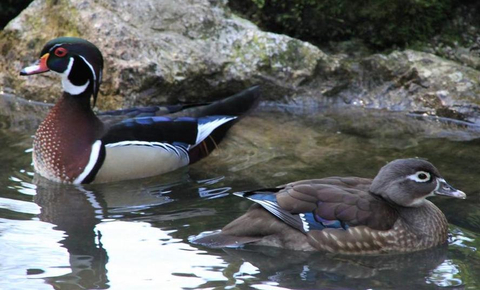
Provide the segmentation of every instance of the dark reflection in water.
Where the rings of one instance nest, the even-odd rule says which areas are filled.
[[[447,245],[411,254],[375,256],[346,256],[318,253],[286,251],[274,248],[258,247],[248,247],[244,249],[224,249],[228,256],[224,256],[225,261],[233,261],[240,259],[250,263],[259,270],[258,278],[272,281],[281,282],[283,287],[296,288],[333,288],[338,282],[342,282],[342,287],[349,289],[365,289],[380,285],[384,288],[396,285],[400,282],[404,289],[413,289],[425,283],[425,277],[428,277],[432,270],[444,262],[447,257]]]
[[[105,220],[116,218],[128,221],[145,221],[161,227],[168,223],[170,228],[175,228],[174,224],[209,216],[214,217],[219,206],[208,208],[190,206],[190,208],[183,206],[193,201],[195,196],[172,194],[176,186],[188,183],[188,175],[183,172],[170,175],[169,180],[179,178],[177,182],[161,185],[124,183],[120,185],[116,184],[111,187],[106,185],[87,187],[55,184],[41,179],[37,179],[37,193],[33,200],[41,207],[40,220],[56,225],[55,229],[65,231],[65,238],[59,242],[68,250],[71,273],[58,277],[50,277],[45,280],[59,289],[70,289],[75,286],[79,289],[105,289],[110,287],[106,266],[108,262],[108,250],[102,246],[102,233],[96,230],[96,225]],[[248,247],[244,249],[225,249],[223,253],[219,251],[206,249],[212,254],[221,256],[229,264],[230,272],[236,267],[235,273],[241,272],[240,267],[245,261],[257,268],[254,280],[280,282],[283,287],[305,288],[316,287],[332,287],[341,282],[344,287],[359,289],[371,287],[375,285],[394,285],[400,282],[408,288],[424,284],[431,271],[444,262],[447,257],[447,247],[443,246],[425,251],[404,255],[354,257],[321,253],[296,252],[264,247]],[[197,190],[201,196],[205,191],[218,192],[221,197],[228,187],[213,188],[209,190],[201,186]],[[197,286],[201,288],[207,288],[219,283],[216,281]],[[205,197],[203,204],[214,195],[210,194]],[[199,185],[205,185],[209,181],[201,180]],[[233,202],[230,198],[224,198],[225,202]],[[133,194],[137,199],[131,200]],[[167,204],[173,205],[166,209]]]
[[[109,288],[106,266],[108,262],[108,251],[102,247],[102,233],[96,230],[96,225],[105,220],[118,218],[129,220],[140,210],[145,211],[150,208],[174,201],[164,193],[169,193],[172,187],[182,183],[182,179],[186,178],[186,174],[180,171],[169,175],[169,180],[180,179],[165,185],[125,182],[111,185],[83,186],[77,186],[53,183],[40,177],[35,177],[36,191],[34,201],[41,207],[40,220],[56,225],[55,229],[65,231],[65,238],[59,242],[68,250],[71,272],[65,276],[47,278],[48,282],[58,288],[76,286],[80,289],[104,289]]]
[[[479,133],[476,127],[427,117],[384,112],[340,109],[310,112],[306,115],[288,112],[270,112],[265,107],[235,125],[223,144],[208,158],[188,168],[160,177],[118,183],[81,186],[56,184],[37,177],[32,184],[30,147],[34,120],[26,121],[16,115],[13,124],[9,118],[0,120],[0,145],[2,149],[0,173],[0,252],[9,252],[9,243],[16,242],[21,259],[0,263],[0,289],[23,289],[17,286],[26,281],[34,285],[28,289],[182,289],[212,288],[219,289],[435,289],[439,287],[476,289],[480,287],[480,255],[477,250],[480,231],[480,161]],[[188,243],[188,237],[207,231],[218,229],[247,210],[251,203],[229,193],[264,186],[272,186],[301,179],[339,175],[374,176],[382,165],[392,159],[415,156],[427,158],[436,165],[450,183],[468,194],[467,201],[455,201],[439,198],[432,199],[445,213],[451,225],[452,239],[450,245],[416,253],[401,255],[355,257],[318,253],[295,252],[261,247],[222,250],[197,247]],[[32,245],[26,239],[37,236],[39,247],[34,255],[22,250]],[[58,252],[67,254],[66,264],[52,259]],[[7,269],[20,269],[12,275]],[[11,227],[18,227],[12,237]],[[42,259],[43,264],[37,265],[37,259]],[[17,272],[23,270],[24,278]]]
[[[71,270],[71,273],[61,277],[47,278],[48,282],[59,288],[63,285],[74,285],[81,289],[103,289],[108,288],[108,280],[105,266],[108,261],[108,256],[106,251],[102,246],[100,233],[95,232],[95,227],[101,220],[100,218],[106,210],[106,205],[104,201],[92,193],[80,187],[68,186],[47,182],[37,182],[37,193],[34,198],[34,201],[41,206],[40,220],[56,225],[55,230],[65,231],[65,238],[59,243],[68,250]]]

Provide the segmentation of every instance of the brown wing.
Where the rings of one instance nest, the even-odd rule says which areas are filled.
[[[237,246],[247,243],[280,247],[296,250],[324,250],[333,252],[361,254],[366,253],[378,253],[383,251],[391,241],[392,237],[389,232],[398,217],[397,212],[381,199],[369,194],[368,189],[371,183],[371,179],[330,177],[323,179],[298,181],[286,185],[282,188],[252,191],[240,195],[257,203],[252,206],[248,212],[223,228],[221,232],[208,236],[199,238],[195,242],[212,246]]]
[[[358,178],[352,177],[343,178],[337,177],[331,177],[322,179],[300,181],[288,184],[277,195],[277,201],[281,208],[292,213],[303,213],[314,212],[317,219],[322,220],[333,221],[337,220],[349,226],[358,226],[362,225],[375,230],[386,230],[391,229],[398,217],[397,211],[380,198],[369,193],[368,189],[371,183],[371,179]]]
[[[215,248],[220,247],[238,247],[244,244],[253,243],[259,245],[280,247],[295,250],[315,250],[309,243],[306,235],[293,227],[288,225],[280,219],[276,217],[266,210],[260,204],[253,204],[247,212],[227,225],[219,232],[211,234],[203,235],[190,239],[191,242]]]

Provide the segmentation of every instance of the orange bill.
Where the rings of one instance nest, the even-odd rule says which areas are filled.
[[[20,75],[31,75],[45,72],[49,71],[49,69],[47,65],[47,61],[50,53],[46,53],[38,60],[33,64],[29,66],[22,69],[20,73]]]

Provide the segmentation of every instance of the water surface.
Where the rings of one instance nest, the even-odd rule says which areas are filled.
[[[159,177],[107,184],[79,186],[55,184],[34,176],[31,164],[31,136],[44,110],[40,108],[33,116],[15,107],[3,107],[0,122],[0,214],[0,289],[294,289],[437,289],[442,286],[451,289],[480,289],[480,257],[478,252],[480,229],[480,161],[479,130],[475,127],[433,118],[359,109],[336,108],[317,110],[291,107],[273,110],[265,105],[237,124],[216,151],[209,157],[188,168]],[[232,195],[233,192],[265,186],[273,186],[295,180],[336,175],[373,177],[381,166],[392,159],[416,156],[426,158],[436,165],[450,183],[468,194],[468,200],[431,198],[446,213],[452,236],[449,246],[403,255],[352,257],[320,253],[295,252],[263,247],[247,247],[243,249],[210,249],[189,243],[188,238],[206,231],[216,230],[246,211],[251,203]]]

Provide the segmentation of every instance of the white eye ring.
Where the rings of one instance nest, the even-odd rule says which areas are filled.
[[[422,183],[429,182],[431,179],[431,174],[427,172],[423,171],[417,171],[416,173],[411,175],[407,176],[407,179],[413,180],[413,181]]]

